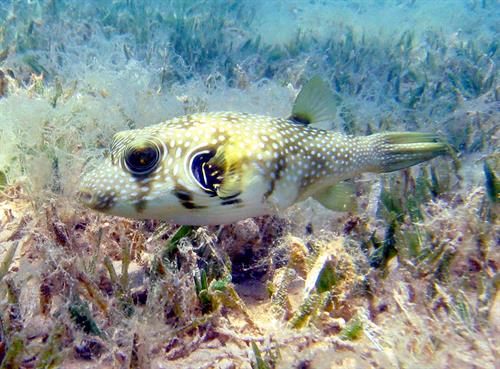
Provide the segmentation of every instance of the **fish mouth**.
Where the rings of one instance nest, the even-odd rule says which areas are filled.
[[[78,202],[86,206],[91,207],[89,206],[93,203],[93,199],[94,197],[90,191],[85,189],[80,189],[76,194]]]
[[[85,206],[91,209],[103,212],[107,211],[112,208],[115,202],[115,197],[108,193],[102,195],[98,195],[92,192],[87,188],[80,188],[76,195],[78,202]]]

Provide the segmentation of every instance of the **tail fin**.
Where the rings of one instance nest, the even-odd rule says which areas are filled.
[[[449,152],[449,144],[439,139],[437,135],[429,133],[411,132],[391,132],[387,133],[375,134],[367,137],[371,142],[373,150],[372,170],[376,172],[391,172],[412,166],[431,159],[437,156],[445,154]]]

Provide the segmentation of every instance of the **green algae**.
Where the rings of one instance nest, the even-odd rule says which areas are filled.
[[[396,220],[395,220],[387,227],[384,240],[382,244],[374,250],[370,256],[370,265],[375,268],[385,269],[389,261],[397,254],[395,234],[396,234],[398,228],[398,224]]]
[[[12,337],[10,344],[9,344],[2,362],[1,361],[0,369],[17,369],[22,367],[22,359],[21,355],[22,355],[25,348],[25,342],[24,338],[20,335],[16,335]]]
[[[103,336],[103,333],[99,327],[94,319],[90,310],[87,302],[76,298],[71,304],[68,308],[69,313],[72,320],[77,327],[87,334],[91,334],[99,336]]]
[[[18,246],[18,242],[14,242],[9,248],[2,261],[0,265],[0,283],[2,280],[7,274],[14,258]]]
[[[290,326],[295,329],[300,329],[305,327],[309,322],[311,317],[317,310],[320,304],[321,300],[321,296],[316,293],[312,293],[306,297],[302,303],[293,315],[290,320]]]
[[[209,292],[208,288],[209,288],[207,280],[207,275],[205,271],[206,270],[202,270],[200,275],[197,279],[196,275],[194,278],[196,292],[200,301],[202,309],[202,312],[206,313],[214,310],[214,303],[213,298]]]
[[[7,177],[4,171],[0,171],[0,191],[4,189],[7,184]]]
[[[173,235],[167,242],[164,247],[162,255],[162,260],[167,260],[171,259],[177,250],[180,241],[184,238],[188,238],[193,235],[194,228],[192,226],[188,226],[182,225]]]
[[[49,337],[45,346],[41,351],[38,357],[36,368],[39,369],[52,369],[59,368],[63,360],[64,356],[64,352],[62,352],[60,348],[63,344],[63,341],[67,333],[67,329],[62,323],[53,329]]]
[[[340,333],[339,335],[340,339],[345,340],[352,341],[356,340],[360,338],[363,332],[363,326],[362,321],[358,318],[353,318]]]
[[[261,353],[260,350],[255,342],[252,342],[252,350],[254,354],[255,358],[255,362],[251,362],[252,369],[269,369],[271,368],[268,364],[263,358]]]
[[[500,181],[498,177],[493,169],[491,164],[485,159],[483,166],[484,173],[486,180],[485,186],[486,186],[487,193],[491,202],[494,203],[498,203],[500,200]]]

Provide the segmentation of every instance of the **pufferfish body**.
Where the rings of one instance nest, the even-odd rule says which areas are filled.
[[[276,213],[310,196],[320,199],[337,183],[365,172],[390,172],[423,162],[446,152],[448,147],[433,134],[402,132],[382,133],[359,137],[349,136],[315,127],[332,120],[335,115],[334,97],[328,86],[318,78],[313,78],[300,92],[295,102],[291,117],[287,119],[233,112],[202,113],[183,116],[146,128],[120,132],[114,136],[110,156],[82,178],[79,191],[80,200],[90,208],[110,214],[139,219],[160,219],[179,224],[199,225],[224,224],[251,217]]]

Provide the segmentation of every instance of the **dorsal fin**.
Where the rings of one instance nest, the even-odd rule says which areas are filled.
[[[336,114],[336,98],[334,94],[327,84],[319,76],[315,76],[303,86],[296,99],[293,106],[292,113],[289,119],[297,123],[307,125],[309,124],[313,125],[317,128],[330,128],[331,123],[335,120]]]
[[[240,193],[242,184],[241,181],[241,172],[240,159],[236,150],[231,150],[231,147],[225,146],[220,146],[217,150],[213,158],[209,160],[208,164],[220,169],[221,182],[215,188],[217,195],[222,198],[234,196]]]

